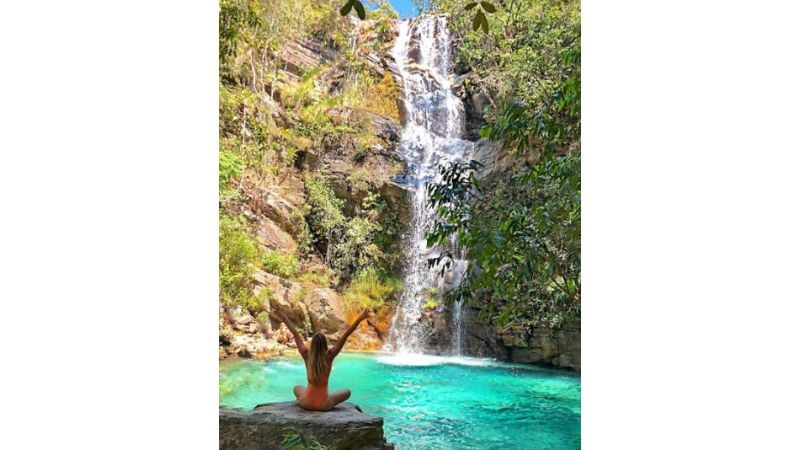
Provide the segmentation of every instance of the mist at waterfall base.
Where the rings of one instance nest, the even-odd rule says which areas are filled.
[[[349,388],[353,392],[349,401],[358,405],[367,413],[383,417],[386,439],[402,449],[580,449],[580,377],[571,373],[529,366],[505,364],[486,359],[455,357],[428,356],[411,361],[389,355],[343,353],[335,360],[330,382],[330,390]],[[220,405],[250,409],[259,403],[294,400],[292,389],[297,384],[305,385],[305,368],[299,356],[261,361],[244,360],[221,363],[219,379]]]

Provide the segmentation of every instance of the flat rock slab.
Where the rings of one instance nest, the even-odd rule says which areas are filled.
[[[391,444],[387,444],[384,437],[382,418],[360,412],[356,405],[346,402],[339,405],[332,411],[321,412],[304,410],[298,406],[296,402],[282,402],[259,405],[252,410],[219,407],[219,449],[280,449],[284,433],[292,429],[298,432],[306,446],[311,446],[313,442],[317,441],[331,449],[379,450],[394,448]]]

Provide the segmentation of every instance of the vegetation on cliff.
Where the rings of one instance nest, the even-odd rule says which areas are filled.
[[[386,1],[364,13],[366,20],[359,20],[358,2],[349,2],[352,15],[343,16],[342,0],[262,1],[222,0],[220,4],[220,303],[239,306],[262,318],[273,294],[267,289],[254,289],[254,276],[259,270],[296,282],[336,289],[348,310],[381,305],[399,295],[399,235],[403,226],[400,212],[379,184],[403,169],[385,157],[398,138],[387,124],[399,122],[399,88],[384,58],[394,37],[394,13]],[[437,209],[437,220],[428,237],[429,245],[449,243],[454,236],[467,251],[470,266],[459,287],[447,296],[467,300],[487,319],[501,324],[557,326],[580,315],[580,15],[579,1],[485,2],[463,4],[453,0],[420,1],[423,10],[448,14],[454,42],[458,83],[484,138],[500,142],[511,162],[500,175],[474,161],[442,167],[445,182],[429,187],[430,201]],[[380,171],[368,160],[379,157],[385,160]],[[439,293],[426,302],[426,308],[436,308]],[[447,262],[447,253],[430,263]]]
[[[375,192],[382,181],[365,166],[389,145],[373,124],[373,116],[398,121],[398,88],[390,72],[375,62],[391,46],[393,10],[387,5],[368,13],[365,23],[341,16],[339,0],[221,0],[219,22],[219,141],[220,300],[223,307],[240,307],[264,322],[272,294],[268,289],[254,290],[258,270],[313,287],[333,287],[347,295],[347,307],[378,306],[399,290],[391,269],[396,262],[397,215],[384,196]]]
[[[580,2],[522,1],[499,2],[485,33],[472,31],[472,18],[459,2],[451,0],[432,0],[429,7],[451,14],[459,68],[468,72],[465,83],[470,92],[487,100],[486,105],[479,113],[486,122],[480,133],[482,137],[502,141],[503,150],[512,155],[514,163],[502,176],[475,177],[481,165],[475,161],[443,167],[444,183],[429,187],[430,201],[437,208],[438,220],[429,237],[429,244],[446,243],[453,235],[468,251],[470,266],[460,288],[450,293],[452,298],[465,298],[501,324],[558,325],[580,313]],[[442,255],[434,261],[447,263],[448,255]]]

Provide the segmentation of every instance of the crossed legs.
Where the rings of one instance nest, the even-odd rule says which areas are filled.
[[[327,399],[321,410],[328,410],[333,409],[337,405],[347,400],[351,395],[351,391],[348,389],[342,389],[329,394]],[[296,385],[293,390],[295,397],[299,400],[303,395],[306,389],[306,388],[300,385]]]
[[[327,409],[333,409],[336,405],[345,401],[351,396],[351,391],[348,389],[342,389],[329,394],[326,404]]]

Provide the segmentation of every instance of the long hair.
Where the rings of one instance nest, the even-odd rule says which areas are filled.
[[[311,383],[317,385],[322,385],[322,376],[330,371],[330,363],[327,357],[328,345],[326,336],[322,333],[318,332],[313,335],[311,342],[307,370],[308,374],[308,378]]]

